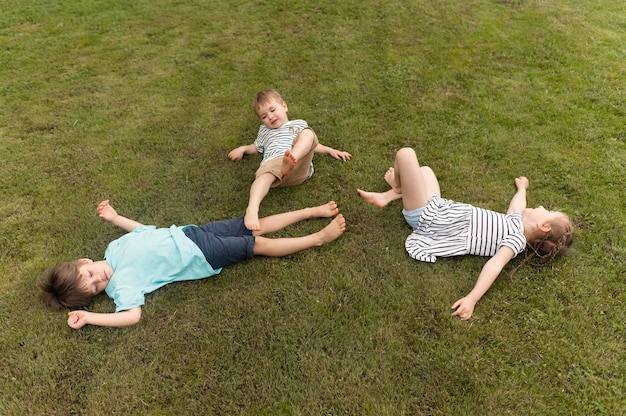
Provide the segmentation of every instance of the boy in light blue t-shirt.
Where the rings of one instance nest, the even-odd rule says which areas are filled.
[[[323,205],[274,215],[260,219],[260,231],[251,231],[245,227],[243,217],[234,219],[214,222],[201,226],[190,225],[181,227],[173,225],[169,228],[159,228],[145,225],[117,214],[107,199],[98,205],[97,212],[101,218],[129,232],[108,245],[104,260],[80,259],[59,264],[48,269],[46,280],[39,282],[46,303],[54,309],[83,307],[88,305],[92,297],[104,291],[113,299],[116,305],[116,313],[95,313],[82,310],[69,311],[67,324],[76,330],[87,324],[116,327],[133,325],[140,320],[145,295],[171,282],[200,279],[219,274],[222,267],[251,258],[256,255],[279,257],[295,253],[305,249],[330,243],[340,237],[345,230],[345,220],[333,201]],[[303,220],[314,218],[327,218],[335,216],[331,223],[318,232],[301,237],[270,239],[262,236]]]

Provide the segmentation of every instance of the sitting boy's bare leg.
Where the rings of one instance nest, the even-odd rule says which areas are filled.
[[[346,223],[343,215],[339,214],[325,227],[321,230],[315,233],[306,236],[293,238],[281,238],[273,239],[260,236],[256,237],[253,251],[254,255],[259,255],[277,257],[293,254],[306,249],[327,244],[339,238],[344,232],[346,227]]]
[[[253,235],[259,236],[274,232],[301,221],[316,218],[328,218],[338,214],[339,211],[337,205],[334,201],[315,207],[304,208],[304,209],[277,214],[266,217],[260,219],[260,229],[253,231]]]
[[[387,171],[384,176],[385,180],[389,185],[396,193],[401,194],[402,192],[401,188],[400,188],[395,179],[395,171],[393,167],[390,167]]]
[[[286,151],[283,157],[281,168],[281,173],[283,176],[287,176],[295,167],[297,163],[297,160],[295,156],[290,150],[286,150]]]
[[[260,204],[263,199],[267,194],[272,184],[275,180],[275,176],[270,173],[264,173],[256,178],[250,189],[250,196],[248,206],[244,218],[244,224],[249,230],[256,231],[260,229],[259,219],[258,215]]]
[[[402,194],[397,192],[392,189],[382,193],[374,192],[368,192],[357,188],[357,192],[361,198],[370,203],[380,208],[385,206],[392,201],[397,200],[402,198]]]
[[[295,141],[291,150],[287,150],[283,158],[283,163],[281,167],[281,172],[285,177],[294,169],[296,165],[306,157],[314,148],[314,144],[316,141],[316,134],[310,129],[305,129],[299,133]]]

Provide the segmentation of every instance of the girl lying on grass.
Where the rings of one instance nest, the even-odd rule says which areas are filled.
[[[566,253],[572,244],[573,228],[571,221],[565,213],[547,210],[541,206],[534,208],[526,208],[526,193],[529,183],[526,177],[515,178],[517,191],[511,200],[506,215],[442,198],[438,181],[431,168],[419,165],[415,152],[410,148],[403,148],[397,152],[394,166],[386,172],[385,179],[392,189],[382,193],[368,192],[358,189],[358,193],[364,200],[382,208],[394,200],[402,199],[404,216],[407,222],[414,230],[404,243],[408,254],[414,259],[427,262],[436,262],[437,256],[446,257],[468,254],[491,257],[483,267],[474,287],[466,296],[456,301],[451,308],[456,310],[451,314],[465,320],[472,316],[475,305],[488,290],[507,263],[518,254],[526,250],[527,254],[522,264],[533,256],[537,256],[547,261]]]

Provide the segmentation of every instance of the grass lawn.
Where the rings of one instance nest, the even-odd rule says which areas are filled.
[[[0,414],[7,415],[213,415],[626,415],[625,313],[626,307],[626,109],[626,4],[621,0],[454,0],[328,1],[0,0]],[[349,229],[336,243],[283,258],[259,258],[226,268],[216,278],[170,285],[147,296],[140,324],[118,330],[89,326],[75,332],[66,325],[65,313],[45,309],[35,283],[49,265],[81,257],[102,259],[107,244],[124,232],[96,217],[95,206],[107,198],[123,216],[164,227],[242,216],[247,204],[249,186],[261,158],[255,154],[235,163],[226,158],[230,149],[254,141],[260,123],[250,105],[256,91],[268,88],[278,88],[287,102],[291,119],[305,118],[325,145],[352,152],[353,160],[343,163],[320,154],[315,157],[316,174],[302,186],[272,191],[261,205],[261,216],[337,200]],[[442,259],[431,265],[414,261],[405,254],[404,241],[410,231],[397,204],[379,210],[358,198],[354,189],[386,190],[383,175],[398,148],[415,147],[421,162],[436,170],[445,197],[499,211],[506,210],[518,175],[529,177],[528,204],[568,211],[577,225],[573,254],[538,270],[525,266],[509,277],[519,258],[508,265],[467,322],[450,317],[450,306],[471,289],[486,259],[473,257]],[[311,220],[286,229],[277,236],[297,236],[319,230],[328,220]],[[113,312],[113,301],[101,294],[89,306],[90,311]]]

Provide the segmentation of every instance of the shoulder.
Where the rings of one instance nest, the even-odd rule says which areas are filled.
[[[297,120],[292,120],[286,123],[285,122],[285,126],[306,127],[308,127],[308,123],[305,120],[301,119],[295,119]]]

